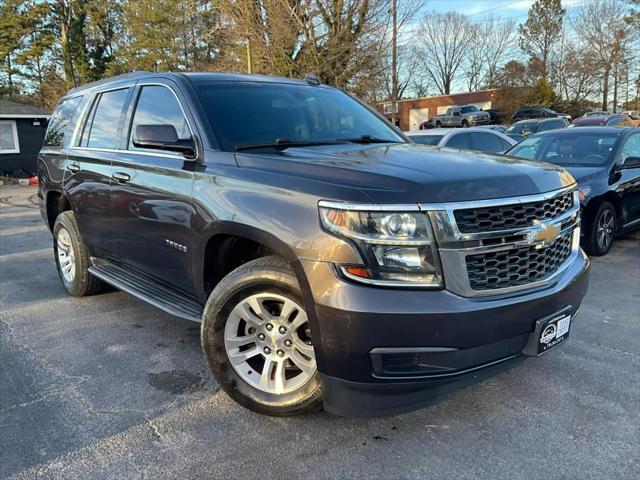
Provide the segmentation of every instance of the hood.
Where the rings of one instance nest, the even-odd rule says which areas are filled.
[[[359,189],[375,203],[399,203],[444,202],[489,199],[543,193],[576,183],[565,170],[555,166],[511,157],[495,156],[476,152],[442,149],[407,143],[403,144],[361,145],[353,144],[298,148],[290,148],[278,153],[237,153],[236,159],[240,167],[272,172],[342,186]]]
[[[600,177],[604,176],[607,171],[606,167],[591,167],[593,166],[585,167],[572,167],[568,166],[564,167],[575,179],[580,186],[586,185],[590,183]]]

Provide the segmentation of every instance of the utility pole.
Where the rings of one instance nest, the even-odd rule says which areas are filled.
[[[398,84],[397,65],[397,0],[391,0],[392,30],[392,75],[391,98],[391,119],[394,126],[396,125],[397,117]]]
[[[252,64],[251,45],[251,40],[248,36],[246,39],[247,60],[247,70],[248,74],[252,74],[253,72]]]

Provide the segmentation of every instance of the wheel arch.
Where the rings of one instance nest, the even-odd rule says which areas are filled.
[[[69,200],[64,194],[63,192],[56,190],[49,190],[46,194],[46,199],[45,199],[47,222],[50,230],[53,231],[53,228],[55,221],[59,214],[65,211],[72,210]]]
[[[584,217],[586,227],[591,228],[597,211],[601,204],[605,202],[611,203],[613,205],[616,215],[617,227],[616,235],[621,234],[621,227],[623,223],[623,218],[622,205],[619,197],[615,192],[610,190],[589,200],[586,205],[584,210],[585,214]]]
[[[195,276],[194,280],[195,284],[200,290],[202,297],[206,298],[215,285],[230,271],[249,261],[263,256],[278,255],[290,263],[295,273],[303,293],[306,285],[306,278],[295,253],[291,247],[274,235],[270,233],[251,226],[225,221],[209,227],[205,232],[199,245],[198,252],[193,257],[195,262],[194,269]]]

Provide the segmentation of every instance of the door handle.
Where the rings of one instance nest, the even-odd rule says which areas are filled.
[[[130,175],[120,172],[115,172],[111,177],[121,183],[125,183],[129,181],[130,179]]]
[[[81,169],[79,164],[74,162],[67,165],[67,170],[72,171],[70,172],[76,173],[80,171]]]

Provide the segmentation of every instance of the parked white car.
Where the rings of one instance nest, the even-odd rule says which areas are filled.
[[[497,131],[481,127],[462,130],[454,128],[444,128],[405,132],[405,133],[414,143],[439,147],[453,148],[491,153],[503,153],[518,142],[505,135]]]

